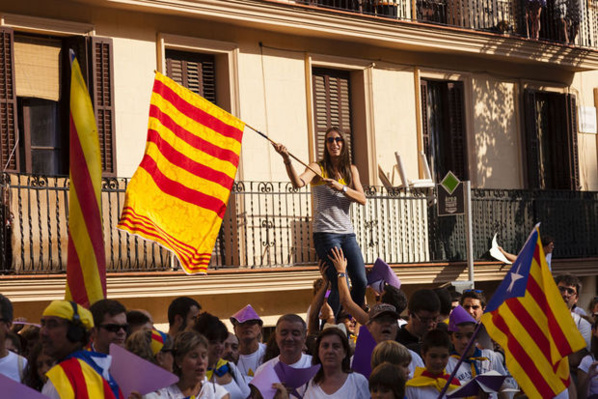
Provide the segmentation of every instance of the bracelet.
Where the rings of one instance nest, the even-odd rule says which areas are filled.
[[[348,188],[345,184],[342,188],[342,192],[345,193],[348,191]]]
[[[341,278],[342,276],[342,278],[346,277],[346,273],[342,272],[338,272],[340,273],[337,273],[337,278]]]

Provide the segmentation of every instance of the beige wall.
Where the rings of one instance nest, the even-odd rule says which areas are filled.
[[[268,32],[244,20],[235,26],[220,22],[196,19],[190,17],[94,7],[89,4],[40,0],[2,5],[0,11],[91,24],[97,35],[114,38],[114,68],[118,176],[132,176],[142,156],[145,144],[149,100],[154,70],[159,67],[158,34],[166,34],[226,43],[236,47],[229,59],[233,61],[227,68],[232,88],[229,96],[236,114],[248,123],[286,145],[296,155],[307,162],[315,157],[309,136],[311,128],[309,72],[311,65],[328,65],[354,71],[361,86],[357,92],[364,98],[354,99],[359,107],[359,127],[363,132],[367,158],[364,173],[373,184],[378,184],[376,167],[379,163],[385,172],[392,172],[395,151],[400,151],[409,180],[421,177],[417,154],[419,141],[418,122],[417,70],[447,78],[458,76],[466,83],[466,106],[469,156],[474,186],[494,188],[522,188],[523,181],[518,104],[522,82],[537,81],[563,87],[571,84],[572,90],[578,93],[579,106],[595,104],[594,89],[598,87],[598,72],[574,73],[555,64],[511,63],[507,57],[489,59],[481,54],[457,55],[446,50],[438,51],[414,47],[397,49],[388,41],[388,48],[368,46],[348,35],[342,40],[312,37],[308,31],[288,30],[284,33]],[[283,164],[266,140],[249,130],[245,133],[240,179],[270,181],[286,180]],[[598,163],[596,135],[580,134],[579,141],[582,184],[585,190],[598,190]],[[395,173],[395,185],[401,183]],[[212,51],[221,51],[216,44]]]
[[[469,143],[473,153],[469,158],[472,163],[472,181],[475,186],[487,188],[522,188],[521,169],[522,153],[521,155],[519,130],[520,122],[515,110],[519,105],[517,100],[518,88],[515,82],[502,80],[486,75],[474,75],[471,80],[473,108],[473,143]]]
[[[580,170],[580,174],[583,190],[598,191],[598,135],[589,133],[580,132],[578,139]],[[572,90],[577,96],[577,103],[578,107],[598,107],[598,71],[586,72],[577,74],[572,84]]]

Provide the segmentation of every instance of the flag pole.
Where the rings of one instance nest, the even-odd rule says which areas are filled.
[[[322,178],[321,172],[314,169],[291,153],[289,152],[288,151],[288,155],[307,168],[313,172],[321,178]],[[247,124],[246,125],[246,126],[266,139],[271,143],[274,144],[278,144],[267,136],[267,135]]]
[[[481,328],[482,324],[483,323],[479,322],[471,338],[462,354],[450,375],[445,385],[437,398],[437,399],[441,399],[446,393],[450,384],[464,360],[465,356],[471,348]]]

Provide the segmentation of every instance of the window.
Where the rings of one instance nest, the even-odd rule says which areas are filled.
[[[431,171],[436,182],[441,181],[448,171],[452,171],[460,180],[468,180],[469,176],[468,171],[465,124],[464,105],[464,94],[463,82],[453,81],[421,80],[423,141],[424,151],[431,164]]]
[[[551,189],[578,190],[580,185],[578,162],[577,137],[576,102],[574,95],[532,90],[525,90],[524,95],[525,145],[526,149],[527,177],[528,187],[534,189]]]
[[[174,50],[165,50],[166,64],[166,75],[181,85],[189,89],[195,93],[205,98],[211,102],[217,105],[215,66],[215,56],[210,54],[197,53]]]
[[[350,72],[346,71],[318,68],[313,68],[312,72],[314,100],[316,147],[317,153],[315,157],[319,159],[323,156],[325,147],[324,140],[326,131],[329,127],[336,126],[340,128],[344,131],[350,156],[352,160],[354,159],[353,152],[353,141],[352,120],[350,76]]]
[[[68,175],[68,154],[70,78],[70,61],[68,56],[69,48],[75,52],[90,91],[98,129],[104,175],[116,176],[114,136],[114,121],[112,59],[112,44],[110,39],[78,36],[70,37],[55,37],[18,33],[6,28],[0,28],[0,36],[0,121],[2,125],[0,151],[2,164],[8,171],[58,176]]]

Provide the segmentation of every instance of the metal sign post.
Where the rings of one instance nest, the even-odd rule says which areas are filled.
[[[464,215],[465,219],[466,233],[466,246],[468,270],[468,282],[471,288],[474,288],[474,274],[472,218],[471,195],[471,186],[469,181],[461,182],[450,170],[439,184],[438,193],[438,216],[445,216]]]

